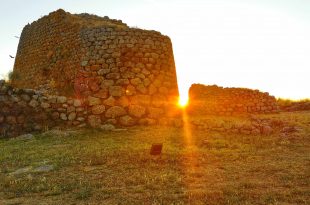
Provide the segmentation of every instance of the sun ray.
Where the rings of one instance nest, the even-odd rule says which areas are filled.
[[[179,98],[178,105],[180,108],[185,108],[188,104],[188,96],[184,95],[181,95]]]

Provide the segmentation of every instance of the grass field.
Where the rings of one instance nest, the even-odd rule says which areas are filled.
[[[268,136],[256,136],[236,134],[226,134],[195,129],[188,126],[184,128],[162,127],[157,126],[149,127],[138,127],[112,132],[86,129],[82,130],[59,132],[51,131],[44,134],[39,134],[30,139],[4,139],[0,140],[0,204],[155,204],[310,204],[310,111],[269,115],[267,117],[284,120],[301,128],[297,131],[284,137],[277,131]],[[163,152],[161,157],[149,156],[149,150],[152,144],[158,142],[163,143]],[[41,166],[50,168],[50,170],[38,170]]]

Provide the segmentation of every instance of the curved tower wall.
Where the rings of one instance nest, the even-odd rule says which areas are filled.
[[[139,29],[129,27],[120,21],[88,14],[71,14],[62,10],[58,10],[24,27],[20,39],[14,67],[12,83],[14,87],[23,88],[29,88],[42,91],[46,95],[59,95],[81,100],[86,109],[90,124],[95,121],[102,123],[106,122],[126,125],[155,120],[175,114],[175,106],[178,96],[178,91],[175,66],[171,41],[169,37],[162,35],[158,32]]]

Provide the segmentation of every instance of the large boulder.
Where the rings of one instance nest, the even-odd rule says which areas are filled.
[[[114,118],[119,117],[125,115],[126,115],[126,110],[122,107],[118,106],[114,106],[110,108],[106,111],[105,116],[108,118]]]
[[[122,96],[123,90],[121,86],[110,86],[109,89],[109,93],[111,96],[115,96],[119,97]]]
[[[103,105],[96,105],[92,107],[92,113],[96,115],[101,114],[105,111],[105,106]]]
[[[146,110],[145,107],[138,105],[130,105],[129,108],[129,114],[134,117],[140,118],[144,115]]]

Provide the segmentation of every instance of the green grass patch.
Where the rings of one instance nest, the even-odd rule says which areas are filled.
[[[269,136],[257,136],[221,133],[195,129],[190,130],[191,136],[187,136],[183,128],[162,127],[158,126],[150,127],[137,127],[117,132],[105,132],[98,130],[86,129],[74,131],[67,135],[39,134],[30,140],[0,140],[0,204],[39,204],[43,202],[47,204],[178,204],[310,204],[310,189],[309,156],[310,145],[309,140],[310,112],[297,112],[271,115],[263,115],[259,117],[282,121],[302,128],[286,138],[281,137],[278,131]],[[150,148],[153,143],[163,143],[163,151],[160,157],[149,156]],[[30,171],[42,165],[52,165],[53,169],[46,172],[36,172]],[[225,121],[225,119],[213,117],[215,121]],[[246,122],[246,118],[239,117],[239,122]]]

